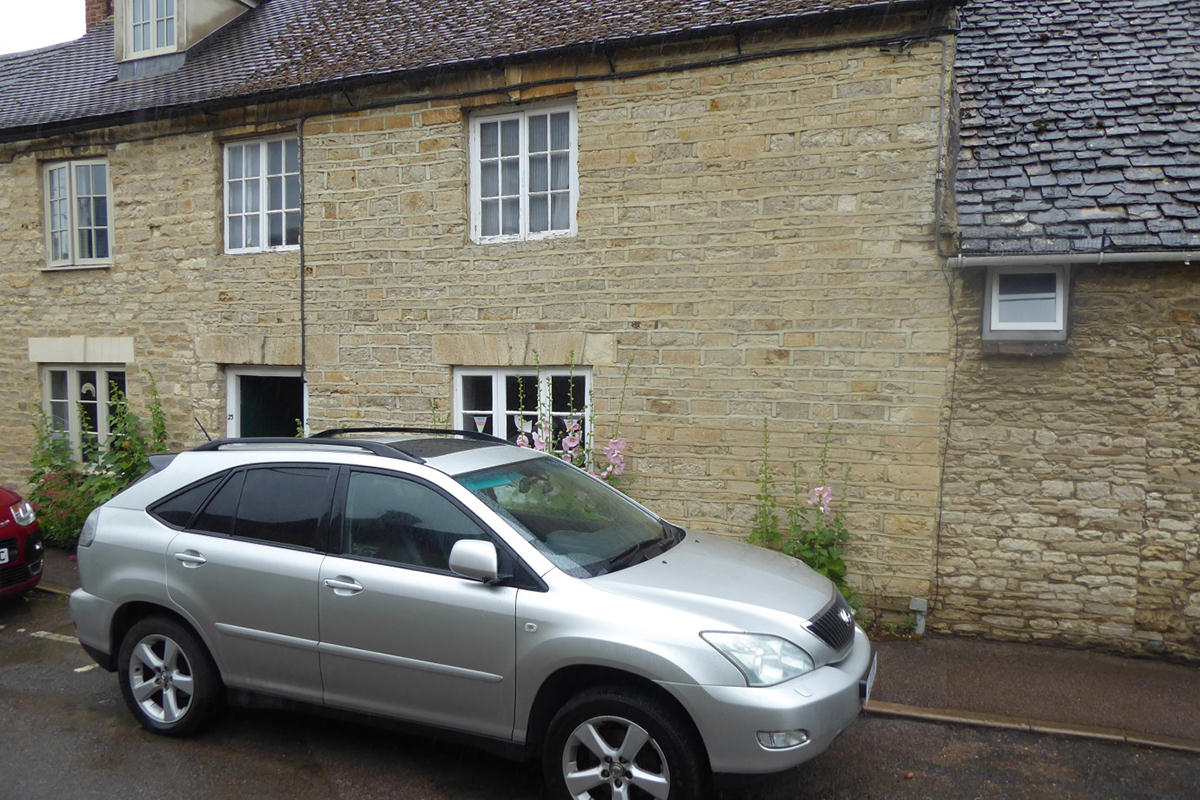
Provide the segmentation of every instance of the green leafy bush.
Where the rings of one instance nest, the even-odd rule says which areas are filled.
[[[763,428],[763,457],[757,480],[759,488],[750,541],[800,559],[813,569],[831,580],[857,611],[863,605],[848,582],[844,551],[849,539],[843,506],[835,503],[834,492],[829,479],[829,449],[832,430],[827,429],[823,443],[818,468],[818,483],[809,490],[807,498],[803,496],[799,464],[793,464],[791,503],[784,510],[787,527],[781,530],[773,476],[769,464],[769,435],[766,418]],[[848,467],[843,478],[843,486],[849,481]]]
[[[769,435],[767,418],[763,419],[763,456],[757,480],[758,490],[756,497],[756,507],[749,541],[777,550],[781,546],[777,500],[774,493],[774,481],[769,462]]]
[[[150,438],[146,437],[140,420],[130,409],[126,396],[114,384],[110,389],[109,428],[110,434],[105,447],[87,449],[87,465],[75,461],[69,443],[60,431],[53,428],[42,414],[35,423],[36,435],[31,464],[29,499],[37,513],[40,527],[48,544],[64,548],[74,547],[85,519],[92,509],[108,500],[143,474],[149,467],[149,454],[164,450],[166,437],[165,419],[156,387],[151,377],[149,410],[152,422]]]

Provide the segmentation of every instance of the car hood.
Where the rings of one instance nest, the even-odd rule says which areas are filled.
[[[816,615],[829,603],[835,590],[832,583],[799,560],[767,549],[707,535],[689,533],[684,540],[670,550],[643,563],[612,573],[592,578],[588,582],[597,588],[624,596],[667,606],[673,610],[706,617],[713,623],[732,629],[768,633],[791,631]]]

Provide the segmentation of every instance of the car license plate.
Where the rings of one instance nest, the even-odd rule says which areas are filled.
[[[7,549],[0,548],[0,564],[4,564],[8,563],[9,559],[9,553]]]
[[[872,654],[872,661],[866,678],[861,683],[862,705],[865,707],[869,701],[876,675],[878,658],[878,652]]]

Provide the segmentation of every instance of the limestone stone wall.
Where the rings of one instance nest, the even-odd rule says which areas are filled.
[[[792,463],[799,462],[803,493],[816,480],[816,458],[827,428],[840,502],[842,468],[850,467],[851,566],[855,581],[895,603],[929,594],[948,354],[949,298],[932,239],[943,47],[925,41],[896,56],[868,45],[622,78],[620,71],[707,61],[737,53],[737,42],[728,40],[618,54],[614,78],[574,80],[612,70],[607,62],[560,61],[471,77],[470,89],[562,78],[562,83],[449,101],[387,105],[368,111],[313,118],[305,123],[310,408],[313,425],[427,423],[432,402],[448,407],[453,367],[581,363],[594,369],[598,432],[610,433],[628,364],[630,371],[621,435],[629,441],[630,493],[684,525],[737,537],[748,533],[762,452],[762,420],[770,419],[770,455],[781,497],[791,496]],[[578,110],[580,196],[576,237],[508,244],[473,244],[468,237],[467,130],[471,111],[552,96],[573,98]],[[741,42],[743,52],[819,41],[776,38]],[[844,39],[867,33],[842,29]]]
[[[0,146],[0,290],[4,292],[7,324],[0,328],[0,483],[21,488],[25,484],[41,394],[38,362],[31,360],[29,340],[132,338],[132,361],[127,366],[128,391],[133,409],[144,414],[151,374],[162,396],[173,447],[190,446],[204,440],[195,417],[215,436],[225,434],[225,364],[299,364],[299,252],[223,255],[221,143],[227,138],[280,129],[233,120],[219,129],[187,133],[191,119],[174,126],[133,126],[106,129],[55,141],[20,142]],[[45,270],[42,163],[84,157],[106,157],[111,175],[113,203],[113,265],[100,269]]]
[[[1030,357],[985,356],[980,353],[979,326],[983,273],[962,274],[956,313],[960,344],[946,467],[940,566],[940,602],[932,619],[940,630],[1026,640],[1052,639],[1130,651],[1159,652],[1194,657],[1200,652],[1200,538],[1197,527],[1200,480],[1200,287],[1191,266],[1166,264],[1076,268],[1070,294],[1068,355]]]
[[[794,462],[806,494],[827,429],[837,498],[850,511],[852,576],[866,591],[898,604],[929,594],[950,334],[949,296],[934,245],[935,174],[948,137],[941,136],[946,41],[918,41],[893,53],[852,42],[925,25],[922,17],[895,16],[831,29],[764,33],[614,52],[608,57],[556,60],[441,76],[434,84],[363,87],[326,97],[0,146],[0,280],[20,322],[0,332],[0,481],[22,484],[40,391],[28,339],[79,336],[133,339],[130,392],[136,408],[145,402],[145,372],[153,373],[165,400],[172,443],[184,447],[202,440],[194,416],[215,434],[224,431],[226,365],[306,365],[312,428],[343,424],[428,424],[431,404],[449,407],[453,367],[579,363],[593,368],[598,432],[611,433],[628,367],[622,434],[629,442],[629,492],[683,525],[736,537],[748,533],[762,449],[762,420],[770,419],[770,461],[781,499],[789,496]],[[572,98],[578,110],[579,168],[578,236],[538,242],[478,246],[469,240],[467,126],[471,111],[552,97]],[[230,256],[222,253],[221,146],[228,138],[301,130],[304,183],[304,251]],[[106,155],[114,179],[115,260],[103,270],[44,271],[40,165],[48,159]],[[305,276],[304,348],[301,352],[300,272]],[[316,113],[349,104],[365,110]]]

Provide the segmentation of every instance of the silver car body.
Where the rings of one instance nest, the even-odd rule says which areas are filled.
[[[863,686],[874,675],[870,643],[857,625],[849,642],[836,651],[813,631],[812,620],[838,608],[833,584],[793,558],[718,537],[689,533],[683,541],[650,560],[595,577],[573,577],[557,567],[504,519],[456,479],[483,467],[548,456],[510,446],[484,447],[412,463],[345,448],[296,446],[183,453],[98,509],[96,541],[78,550],[82,587],[69,602],[79,639],[103,664],[115,655],[114,622],[120,608],[164,608],[186,619],[207,646],[227,687],[438,726],[520,745],[532,737],[531,714],[540,690],[561,669],[580,666],[601,667],[651,681],[671,695],[693,720],[715,773],[766,773],[786,769],[819,754],[861,712]],[[231,467],[282,462],[366,468],[415,477],[437,487],[483,524],[544,584],[544,591],[493,585],[453,574],[424,571],[349,557],[173,529],[149,514],[146,506],[190,483]],[[710,630],[782,636],[811,655],[816,669],[780,684],[754,688],[732,662],[700,636]],[[759,742],[758,731],[804,730],[809,740],[803,745],[770,750]]]

